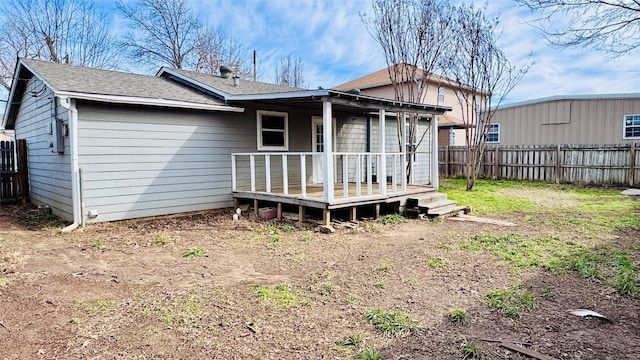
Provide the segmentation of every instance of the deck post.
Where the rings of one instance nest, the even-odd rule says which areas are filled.
[[[254,215],[258,216],[258,209],[259,203],[257,199],[254,199],[253,204],[254,211]]]
[[[331,220],[331,210],[327,209],[324,209],[323,212],[323,221],[324,225],[329,226],[330,226]]]
[[[380,217],[380,213],[381,207],[380,203],[376,203],[375,206],[375,217],[376,219]]]
[[[439,186],[439,174],[438,151],[438,116],[434,115],[432,118],[431,130],[432,144],[431,163],[432,175],[432,184],[433,188],[437,190]]]
[[[385,139],[386,141],[385,133],[386,115],[384,109],[379,109],[379,134],[380,152],[381,154],[378,171],[378,175],[379,189],[380,195],[386,196],[387,192],[386,181],[387,183],[386,174],[386,146]]]
[[[328,101],[323,101],[323,137],[324,141],[323,162],[323,178],[324,200],[325,202],[330,203],[334,201],[334,172],[332,124],[332,103]]]
[[[298,220],[299,222],[303,222],[305,218],[305,207],[301,205],[299,205],[298,214]]]
[[[282,203],[278,202],[277,205],[277,219],[280,220],[282,219]]]
[[[354,222],[357,221],[357,208],[358,207],[354,206],[350,208],[350,220]]]

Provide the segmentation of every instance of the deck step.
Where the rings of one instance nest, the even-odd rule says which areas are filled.
[[[456,201],[448,200],[446,194],[435,192],[431,193],[425,194],[407,200],[407,205],[406,212],[411,216],[418,216],[418,214],[425,214],[430,217],[443,216],[450,216],[457,215],[464,207],[456,206]]]
[[[431,192],[433,193],[422,194],[414,198],[415,199],[417,200],[420,205],[434,202],[447,199],[447,195],[443,193],[435,192]]]

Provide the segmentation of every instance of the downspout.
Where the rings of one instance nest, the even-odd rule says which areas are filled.
[[[73,223],[61,230],[64,232],[68,232],[73,230],[80,226],[82,221],[80,187],[80,175],[78,149],[78,131],[77,133],[78,116],[77,109],[74,102],[73,103],[70,97],[62,98],[55,97],[60,100],[60,105],[68,111],[69,115],[69,133],[70,141],[71,163],[71,176],[73,219]]]

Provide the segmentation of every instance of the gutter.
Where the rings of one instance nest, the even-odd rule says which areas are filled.
[[[63,98],[56,94],[55,98],[60,100],[60,105],[69,111],[69,122],[71,161],[71,176],[73,219],[74,220],[72,224],[62,229],[62,232],[68,232],[73,230],[80,226],[82,222],[80,186],[80,174],[78,150],[78,114],[75,102],[69,97]]]

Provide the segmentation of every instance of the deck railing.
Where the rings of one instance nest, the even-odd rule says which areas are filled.
[[[297,196],[304,198],[311,198],[307,188],[311,186],[322,188],[325,195],[324,184],[320,181],[314,182],[314,171],[324,171],[323,152],[286,152],[278,153],[271,152],[267,153],[232,153],[232,191],[245,191]],[[406,155],[402,153],[370,153],[334,152],[333,157],[334,166],[333,177],[334,188],[339,189],[335,193],[335,199],[324,196],[324,201],[330,202],[334,200],[384,196],[388,194],[406,193],[407,182],[406,169]],[[322,177],[315,173],[317,180]]]

